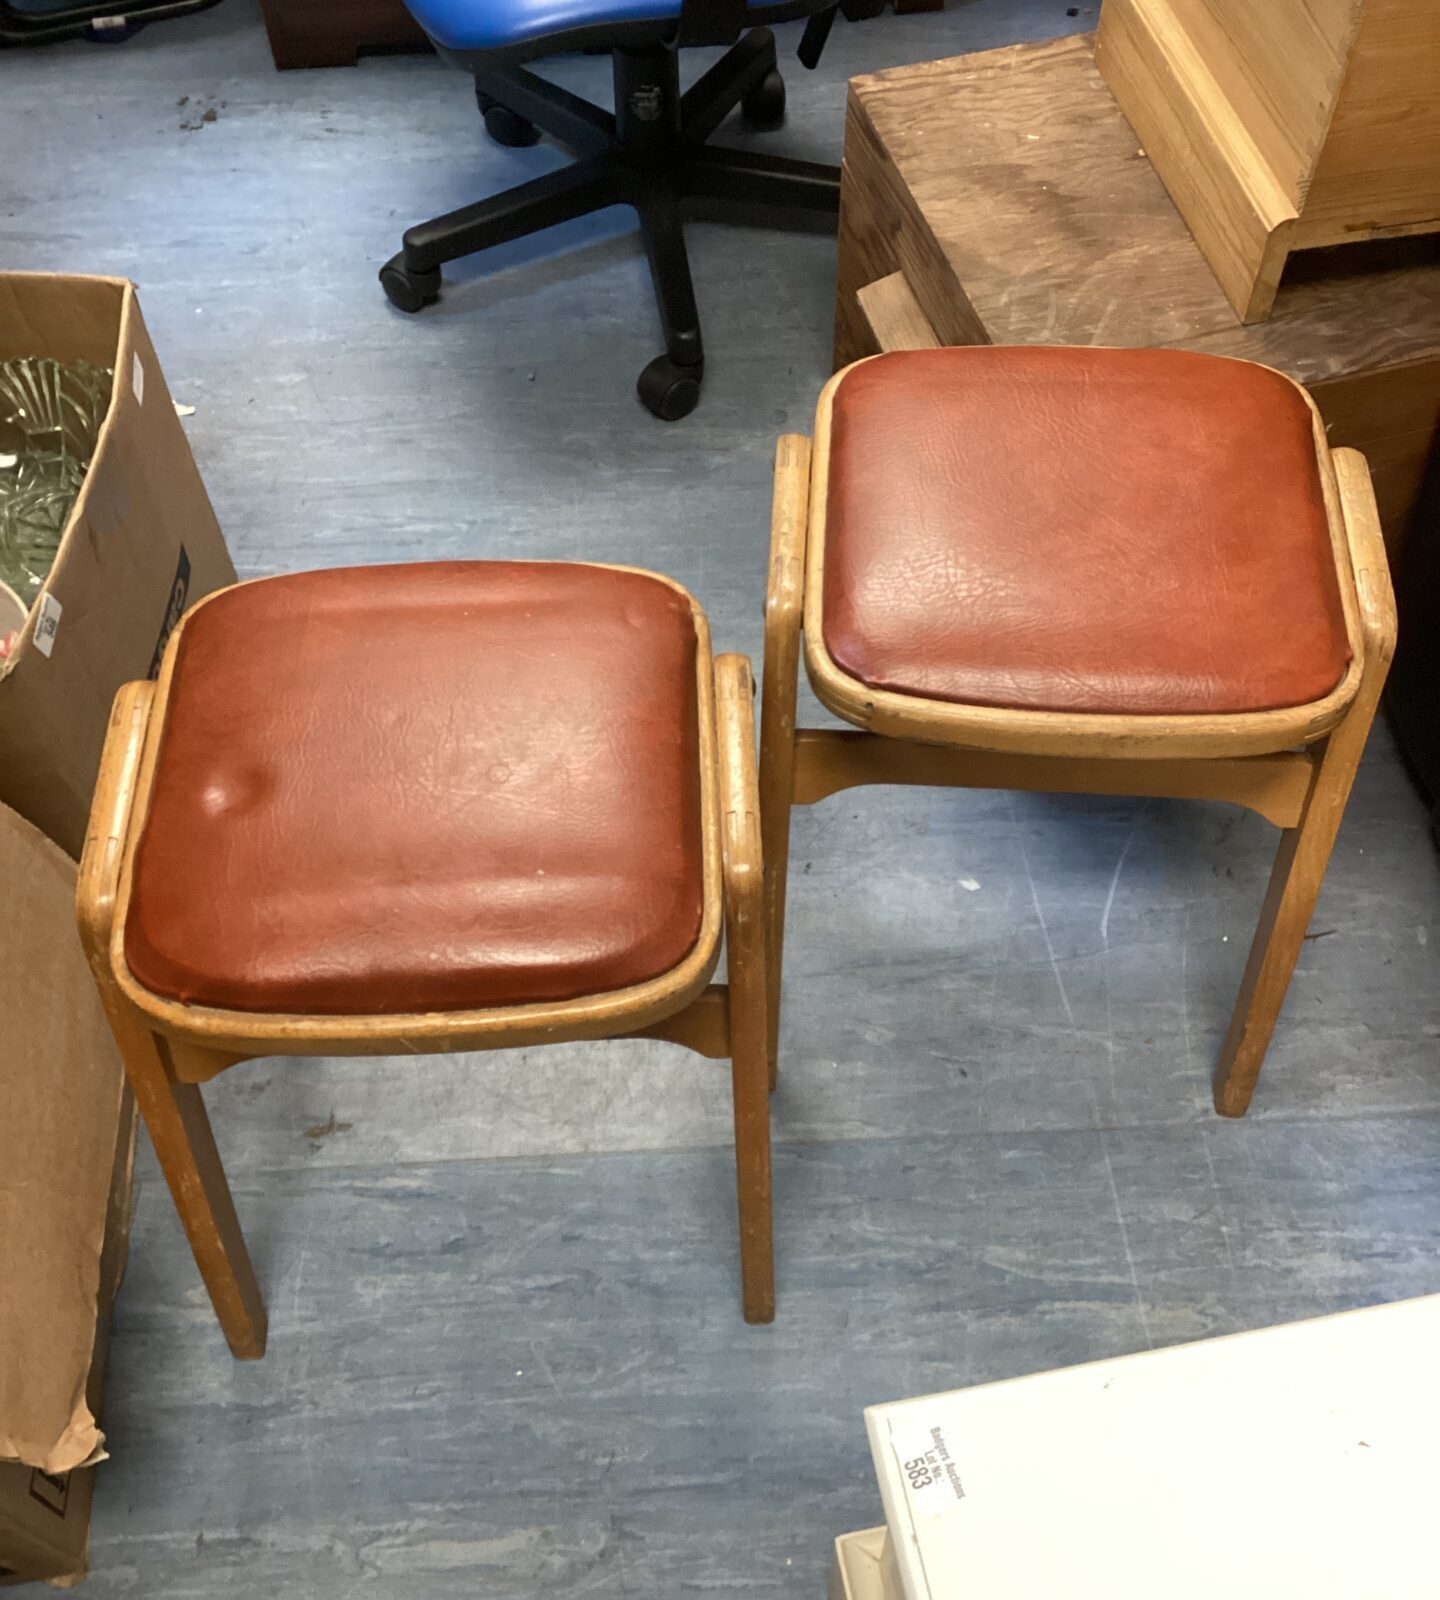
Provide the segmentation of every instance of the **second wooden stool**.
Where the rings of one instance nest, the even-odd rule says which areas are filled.
[[[973,347],[885,354],[843,369],[821,393],[814,438],[783,437],[778,448],[762,700],[761,779],[774,1081],[791,808],[861,784],[923,784],[1226,800],[1254,810],[1282,829],[1280,847],[1213,1086],[1217,1109],[1235,1117],[1246,1111],[1315,902],[1394,648],[1394,603],[1366,465],[1354,450],[1329,450],[1318,414],[1302,388],[1267,367],[1178,351]],[[863,732],[795,728],[802,630],[806,671],[821,703]]]

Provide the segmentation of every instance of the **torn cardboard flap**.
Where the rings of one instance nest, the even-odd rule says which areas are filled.
[[[103,1439],[86,1395],[97,1360],[97,1331],[121,1274],[128,1215],[134,1120],[120,1062],[81,948],[74,913],[76,869],[61,851],[15,813],[0,805],[0,1286],[0,1457],[59,1474],[101,1458]]]

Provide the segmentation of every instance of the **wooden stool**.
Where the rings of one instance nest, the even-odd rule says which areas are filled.
[[[981,346],[884,354],[842,369],[821,393],[814,442],[788,435],[778,445],[762,700],[761,775],[772,1081],[776,1060],[790,809],[861,784],[920,784],[1228,800],[1257,812],[1282,829],[1281,843],[1214,1085],[1216,1109],[1238,1117],[1246,1110],[1318,892],[1394,648],[1394,603],[1365,461],[1355,450],[1331,450],[1309,395],[1281,373],[1248,363],[1177,351]],[[802,628],[806,669],[819,700],[862,732],[795,728],[796,685]]]
[[[713,663],[705,614],[681,586],[643,571],[578,564],[456,562],[318,572],[263,580],[223,590],[192,608],[168,645],[157,682],[125,685],[116,702],[79,878],[80,931],[139,1104],[224,1332],[236,1357],[257,1359],[265,1351],[266,1315],[197,1085],[242,1061],[261,1056],[448,1052],[611,1037],[661,1037],[733,1065],[744,1316],[767,1322],[774,1314],[761,875],[749,663],[735,654]],[[725,922],[730,982],[713,984]]]

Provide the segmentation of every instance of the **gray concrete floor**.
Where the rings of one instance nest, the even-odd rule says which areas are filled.
[[[1435,856],[1387,739],[1376,735],[1251,1118],[1224,1124],[1209,1110],[1207,1080],[1263,888],[1272,834],[1225,807],[896,790],[851,793],[796,817],[783,1081],[775,1105],[780,1318],[764,1330],[739,1320],[726,1074],[670,1047],[630,1043],[442,1060],[252,1064],[216,1084],[210,1102],[272,1313],[271,1351],[259,1366],[230,1361],[148,1152],[143,1159],[129,1276],[118,1304],[89,1593],[162,1597],[822,1595],[830,1538],[879,1516],[858,1415],[862,1404],[1440,1289],[1440,1019]],[[6,266],[131,274],[242,572],[426,556],[582,556],[652,565],[688,583],[708,607],[720,646],[759,653],[772,435],[806,425],[829,359],[834,246],[819,238],[696,226],[690,238],[710,360],[702,409],[677,427],[652,422],[630,390],[659,341],[643,259],[619,212],[455,269],[444,303],[413,321],[387,308],[372,276],[406,225],[549,167],[558,153],[487,145],[465,79],[430,58],[371,59],[356,70],[275,75],[253,0],[111,47],[77,45],[0,56],[0,237]],[[848,74],[1092,25],[1053,0],[953,0],[947,13],[838,27],[820,73],[789,69],[792,115],[774,148],[837,159]],[[607,64],[577,57],[549,70],[599,96]]]

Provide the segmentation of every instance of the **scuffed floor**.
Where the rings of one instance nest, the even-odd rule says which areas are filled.
[[[727,1074],[666,1045],[621,1043],[436,1061],[256,1062],[221,1079],[209,1101],[273,1317],[269,1355],[257,1366],[230,1361],[148,1152],[143,1160],[129,1275],[118,1303],[88,1595],[248,1598],[821,1595],[833,1535],[879,1519],[859,1411],[867,1403],[1440,1289],[1440,1005],[1434,848],[1387,739],[1376,736],[1251,1118],[1224,1124],[1209,1109],[1208,1080],[1268,871],[1271,830],[1221,806],[892,790],[849,793],[796,816],[783,1077],[775,1103],[780,1316],[769,1329],[739,1319]],[[454,268],[443,304],[413,320],[389,309],[373,278],[406,225],[549,168],[559,155],[487,144],[464,77],[425,57],[373,59],[354,70],[276,75],[253,0],[228,3],[110,49],[78,44],[0,56],[0,237],[5,265],[130,274],[242,572],[435,556],[577,556],[654,566],[686,582],[708,607],[718,646],[759,654],[773,435],[805,427],[829,360],[834,245],[811,236],[694,226],[690,235],[709,358],[701,410],[670,428],[641,412],[631,386],[660,344],[644,260],[620,211]],[[1093,25],[1094,10],[1028,0],[951,0],[948,12],[837,27],[821,72],[788,65],[791,115],[773,148],[836,160],[848,74]],[[577,56],[546,70],[598,97],[609,65]]]

